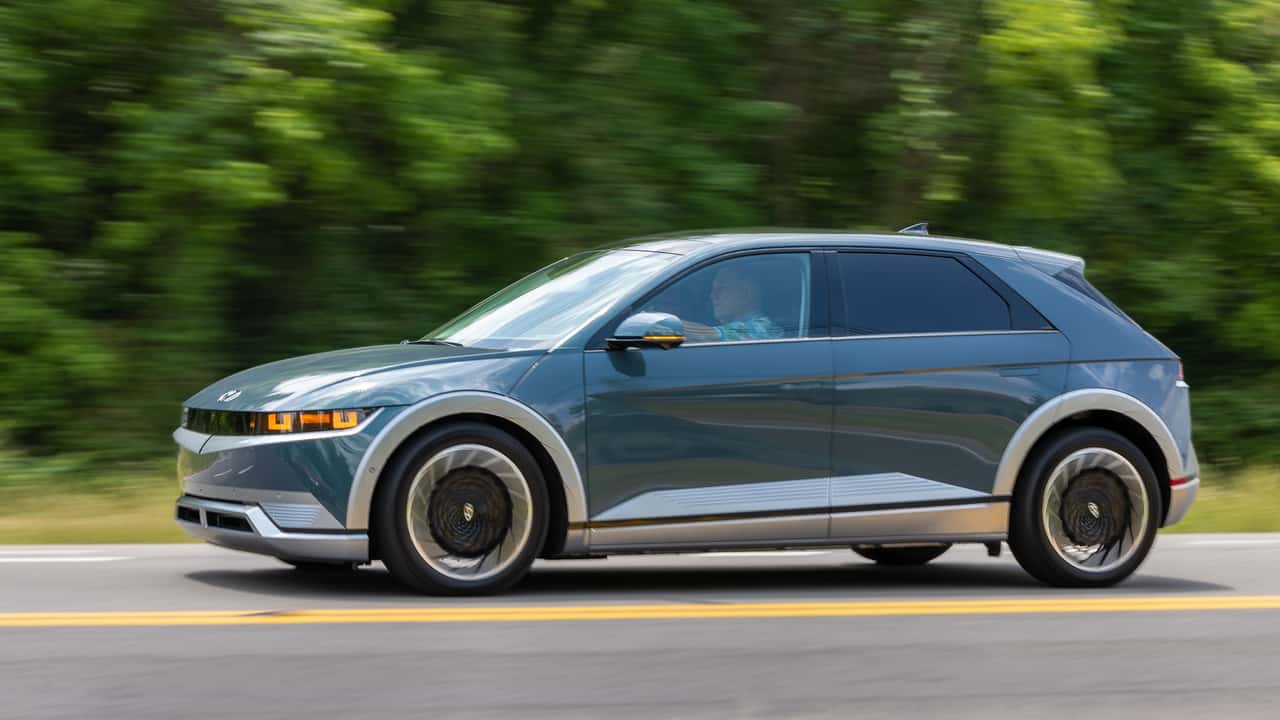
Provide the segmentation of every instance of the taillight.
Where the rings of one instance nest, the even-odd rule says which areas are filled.
[[[1178,376],[1177,378],[1179,382],[1185,382],[1183,365],[1179,360],[1178,367]]]

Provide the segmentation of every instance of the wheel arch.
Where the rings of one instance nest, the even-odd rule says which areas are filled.
[[[400,448],[417,436],[447,422],[470,421],[486,423],[509,433],[528,448],[538,462],[548,485],[547,490],[552,503],[547,539],[543,549],[544,554],[572,554],[586,551],[585,521],[587,512],[585,491],[576,462],[564,440],[551,424],[533,409],[506,396],[480,391],[460,391],[436,396],[407,408],[376,436],[360,462],[348,498],[346,528],[354,530],[370,529],[370,514],[374,496],[384,472]]]
[[[1087,426],[1102,427],[1129,439],[1144,453],[1155,471],[1161,491],[1163,512],[1168,510],[1171,478],[1183,477],[1183,466],[1176,442],[1168,427],[1155,411],[1135,397],[1111,389],[1093,388],[1065,393],[1044,404],[1025,420],[1008,444],[998,467],[993,494],[999,496],[1012,496],[1025,463],[1039,445],[1052,435],[1066,428]]]

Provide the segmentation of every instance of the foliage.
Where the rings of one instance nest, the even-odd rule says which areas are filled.
[[[1151,0],[737,0],[206,0],[13,0],[0,6],[0,444],[28,456],[55,453],[133,461],[164,453],[180,400],[225,372],[286,355],[412,337],[538,264],[583,247],[646,232],[715,226],[790,225],[885,229],[927,218],[946,233],[1067,250],[1089,258],[1091,279],[1184,357],[1195,392],[1200,451],[1218,464],[1280,459],[1280,5],[1264,0],[1173,3]]]
[[[1280,532],[1280,472],[1274,468],[1252,467],[1240,471],[1233,476],[1225,476],[1211,469],[1205,472],[1200,492],[1188,515],[1184,520],[1162,532],[1170,531],[1180,533],[1249,532]]]

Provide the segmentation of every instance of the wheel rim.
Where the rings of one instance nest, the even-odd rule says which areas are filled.
[[[1137,552],[1146,533],[1149,520],[1149,500],[1145,484],[1136,467],[1119,453],[1105,448],[1086,448],[1072,453],[1054,468],[1045,489],[1042,513],[1043,525],[1050,544],[1058,555],[1073,567],[1086,572],[1104,573],[1123,565]]]
[[[513,461],[495,448],[477,444],[460,444],[443,450],[428,459],[415,476],[409,489],[405,515],[410,538],[421,559],[437,572],[459,581],[479,581],[498,574],[515,562],[528,541],[532,527],[530,491],[526,478]]]

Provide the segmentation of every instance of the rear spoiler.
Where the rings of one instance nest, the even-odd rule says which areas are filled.
[[[1018,245],[1014,250],[1022,260],[1051,276],[1055,275],[1064,270],[1073,270],[1083,276],[1085,269],[1085,260],[1077,256]]]

